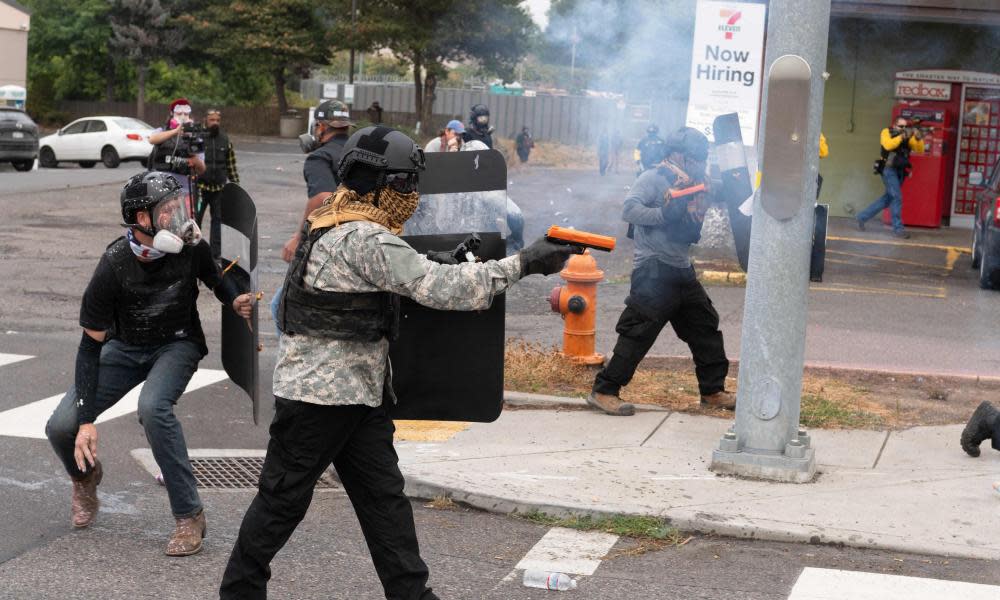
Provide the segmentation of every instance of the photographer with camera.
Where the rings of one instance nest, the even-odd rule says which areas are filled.
[[[923,130],[915,125],[911,125],[905,117],[898,117],[892,127],[883,129],[880,136],[881,156],[875,163],[873,172],[881,176],[886,192],[856,216],[859,230],[865,231],[865,223],[885,208],[889,207],[892,221],[893,235],[900,238],[907,239],[911,236],[905,231],[901,217],[902,205],[901,185],[911,170],[910,152],[924,152]]]
[[[204,150],[205,146],[204,137],[208,132],[199,124],[192,120],[192,108],[187,99],[180,98],[173,101],[170,105],[171,116],[163,127],[157,129],[149,135],[149,142],[155,146],[147,166],[151,170],[173,173],[187,195],[190,207],[194,207],[196,203],[194,182],[194,178],[205,173]]]

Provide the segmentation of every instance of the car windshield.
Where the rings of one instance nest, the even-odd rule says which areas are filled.
[[[139,130],[141,131],[154,129],[150,125],[137,119],[124,117],[126,118],[115,118],[114,121],[121,129],[130,130]]]
[[[33,124],[33,122],[29,116],[24,112],[12,110],[0,110],[0,121],[12,121],[24,124]]]

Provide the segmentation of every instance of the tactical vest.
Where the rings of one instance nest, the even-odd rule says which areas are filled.
[[[205,173],[199,176],[199,182],[210,185],[224,185],[228,180],[228,170],[227,166],[229,142],[228,136],[221,129],[217,136],[205,136],[205,161],[206,169]]]
[[[134,255],[126,238],[121,237],[109,246],[106,253],[120,286],[120,293],[115,312],[111,335],[127,344],[153,346],[181,339],[191,339],[203,344],[203,334],[197,311],[198,286],[194,263],[195,259],[194,248],[186,245],[179,254],[169,254],[143,266]]]
[[[183,175],[188,175],[188,169],[177,170],[168,160],[175,154],[175,148],[179,141],[178,136],[173,136],[160,144],[154,146],[149,159],[149,170],[177,173]],[[170,131],[169,123],[163,125],[163,131]]]
[[[894,150],[890,151],[880,146],[881,157],[885,162],[886,167],[898,169],[907,169],[911,164],[909,159],[911,152],[909,145],[909,137],[904,137],[899,146]]]
[[[398,336],[400,304],[399,295],[387,292],[362,292],[354,293],[325,291],[306,286],[304,282],[304,275],[312,247],[320,237],[333,228],[324,228],[310,233],[306,240],[301,243],[287,272],[278,309],[278,325],[284,334],[293,335],[298,334],[343,340],[375,342],[385,338],[393,342]]]

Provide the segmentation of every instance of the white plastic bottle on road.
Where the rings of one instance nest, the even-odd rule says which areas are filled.
[[[528,569],[524,571],[523,586],[542,589],[564,591],[577,588],[577,582],[568,575],[564,573]]]

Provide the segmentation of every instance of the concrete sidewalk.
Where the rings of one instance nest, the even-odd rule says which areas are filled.
[[[1000,523],[994,517],[1000,502],[990,484],[1000,477],[1000,455],[984,444],[982,458],[966,457],[958,443],[962,425],[922,427],[896,432],[811,430],[820,472],[815,482],[801,485],[764,482],[717,476],[708,470],[713,449],[732,421],[696,415],[649,410],[627,418],[608,417],[586,409],[546,409],[506,410],[494,424],[472,424],[444,442],[397,442],[397,446],[409,496],[424,498],[443,496],[484,510],[505,513],[537,510],[555,515],[644,515],[664,518],[681,530],[748,538],[843,545],[947,556],[1000,559]]]

